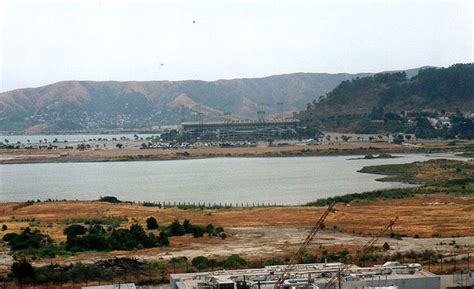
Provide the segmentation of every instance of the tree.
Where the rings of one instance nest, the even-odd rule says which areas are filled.
[[[22,259],[22,260],[15,262],[11,265],[11,272],[13,276],[19,280],[20,285],[21,285],[23,280],[26,279],[33,279],[35,276],[35,271],[33,267],[26,259]]]
[[[165,246],[169,245],[169,240],[167,234],[164,232],[160,232],[159,237],[160,244],[161,246]]]
[[[87,231],[85,227],[81,225],[77,224],[74,224],[69,226],[64,229],[64,234],[68,236],[69,237],[76,237],[76,236],[85,234]]]
[[[148,231],[149,230],[155,230],[159,228],[158,222],[157,222],[156,218],[152,217],[149,217],[146,221]]]
[[[390,250],[390,246],[386,241],[383,245],[384,252],[385,251],[386,251]]]
[[[8,230],[8,228],[6,224],[2,224],[2,231],[4,231]]]
[[[212,224],[208,224],[206,227],[206,233],[211,234],[214,232],[214,226]]]
[[[225,268],[236,268],[247,265],[247,261],[239,256],[239,255],[234,254],[230,256],[225,260],[224,260],[223,264]]]
[[[178,219],[176,219],[169,225],[169,229],[171,236],[180,236],[185,234],[184,228],[183,227],[180,223]]]
[[[122,149],[123,145],[124,144],[118,143],[117,142],[116,146],[118,149]]]
[[[209,260],[207,257],[203,256],[198,256],[194,258],[193,257],[192,262],[191,260],[193,266],[198,268],[199,269],[204,269],[208,267],[209,265]]]

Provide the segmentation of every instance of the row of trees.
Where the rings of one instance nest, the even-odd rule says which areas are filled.
[[[205,226],[193,224],[187,219],[181,224],[178,219],[174,220],[171,224],[160,227],[155,217],[151,217],[146,220],[148,234],[140,224],[133,224],[128,228],[115,228],[115,226],[103,225],[96,222],[89,222],[72,224],[66,227],[63,232],[67,241],[58,245],[49,235],[43,233],[36,229],[25,228],[19,233],[8,233],[4,235],[3,240],[8,244],[15,256],[24,255],[22,256],[52,257],[70,252],[78,252],[94,250],[96,251],[127,250],[165,246],[169,245],[169,237],[174,236],[181,236],[185,234],[191,234],[196,238],[202,237],[206,233],[209,237],[218,236],[225,239],[226,235],[222,227],[216,227],[211,224]],[[160,230],[156,232],[149,232],[154,230]]]

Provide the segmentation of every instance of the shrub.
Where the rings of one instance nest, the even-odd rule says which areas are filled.
[[[121,201],[117,198],[113,196],[104,196],[99,198],[99,201],[103,202],[116,203],[121,203]]]
[[[206,257],[202,256],[198,256],[198,257],[193,258],[191,262],[193,266],[198,267],[202,267],[199,269],[204,269],[208,267],[209,265],[209,259]]]
[[[12,252],[24,255],[28,255],[44,257],[54,257],[58,252],[58,248],[54,242],[49,235],[43,234],[38,230],[31,230],[28,226],[19,234],[13,233],[5,234],[2,239],[4,241],[8,243]]]
[[[2,224],[2,231],[4,231],[8,230],[8,228],[6,224]]]
[[[148,231],[149,230],[154,230],[159,228],[158,222],[157,222],[156,218],[152,217],[149,217],[146,221]]]
[[[192,233],[192,234],[195,238],[202,237],[204,235],[205,231],[205,229],[203,227],[199,226],[193,226]]]
[[[247,261],[239,256],[240,255],[233,254],[223,261],[224,268],[225,267],[232,268],[236,268],[241,267],[247,265]]]
[[[66,243],[66,248],[72,252],[93,250],[101,251],[118,250],[130,250],[140,248],[147,248],[156,247],[162,245],[168,245],[169,241],[164,233],[157,237],[152,233],[147,235],[143,227],[138,224],[132,224],[129,229],[122,229],[112,230],[111,232],[107,232],[99,225],[94,225],[89,229],[88,233],[80,236],[68,236]]]
[[[69,237],[74,237],[78,235],[82,235],[86,233],[87,231],[85,227],[81,225],[75,224],[69,226],[64,229],[64,234],[68,236]]]
[[[27,261],[23,259],[17,262],[14,262],[11,266],[11,271],[13,276],[21,281],[24,279],[33,279],[35,276],[35,271],[32,265]]]
[[[185,234],[185,231],[178,219],[176,219],[168,226],[167,230],[169,230],[170,236],[180,236]]]

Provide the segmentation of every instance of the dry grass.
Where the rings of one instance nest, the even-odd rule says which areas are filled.
[[[190,219],[193,223],[210,224],[227,227],[280,226],[305,226],[312,225],[325,208],[307,207],[287,207],[218,209],[201,209],[186,210],[170,208],[144,207],[140,205],[127,203],[115,204],[93,201],[68,201],[66,202],[52,202],[36,203],[32,205],[14,210],[15,203],[6,203],[0,204],[0,220],[11,228],[18,229],[29,224],[25,222],[12,221],[12,216],[17,220],[34,218],[41,228],[60,241],[63,237],[62,232],[66,220],[76,218],[89,218],[122,217],[128,218],[128,223],[121,225],[126,226],[132,223],[137,222],[144,225],[147,217],[155,216],[161,224],[169,223],[177,217],[181,220]],[[465,196],[442,194],[431,194],[429,195],[418,195],[414,198],[399,200],[382,200],[353,203],[347,206],[343,205],[336,205],[336,213],[330,215],[326,222],[326,228],[336,228],[345,232],[353,232],[367,234],[377,232],[392,218],[398,216],[399,220],[394,227],[394,231],[411,236],[430,237],[434,232],[444,236],[474,236],[474,195]]]

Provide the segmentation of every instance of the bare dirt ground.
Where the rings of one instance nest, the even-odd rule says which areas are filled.
[[[85,253],[74,256],[57,258],[52,260],[38,260],[37,264],[56,262],[72,262],[79,261],[90,262],[113,256],[126,256],[144,259],[167,259],[178,256],[186,256],[190,258],[201,255],[217,257],[237,254],[250,258],[256,258],[291,254],[306,235],[309,229],[325,208],[307,207],[278,207],[243,209],[222,209],[218,210],[204,209],[185,210],[174,208],[145,207],[140,205],[127,203],[115,204],[94,201],[40,202],[27,206],[17,203],[0,203],[0,223],[7,224],[9,230],[0,232],[0,236],[8,232],[19,232],[21,228],[31,226],[49,234],[58,242],[64,241],[63,230],[68,219],[80,218],[126,217],[128,221],[121,225],[126,226],[136,222],[144,225],[147,217],[155,216],[160,224],[167,224],[177,217],[181,220],[190,219],[192,223],[205,224],[211,223],[217,226],[224,226],[228,239],[212,238],[194,238],[190,235],[179,237],[171,237],[171,247],[135,250],[130,252]],[[336,205],[336,212],[330,215],[325,223],[326,229],[313,241],[312,250],[317,252],[326,249],[352,249],[365,243],[371,234],[379,231],[391,218],[400,217],[392,231],[411,237],[404,237],[400,240],[384,238],[377,243],[379,247],[385,242],[389,243],[393,252],[400,251],[431,249],[454,253],[473,252],[474,243],[474,195],[465,196],[445,194],[429,194],[401,200],[382,200],[352,203],[351,205]],[[0,264],[7,266],[12,262],[4,247],[0,251]],[[438,234],[444,238],[430,238],[434,233]],[[416,234],[421,238],[413,238]]]

